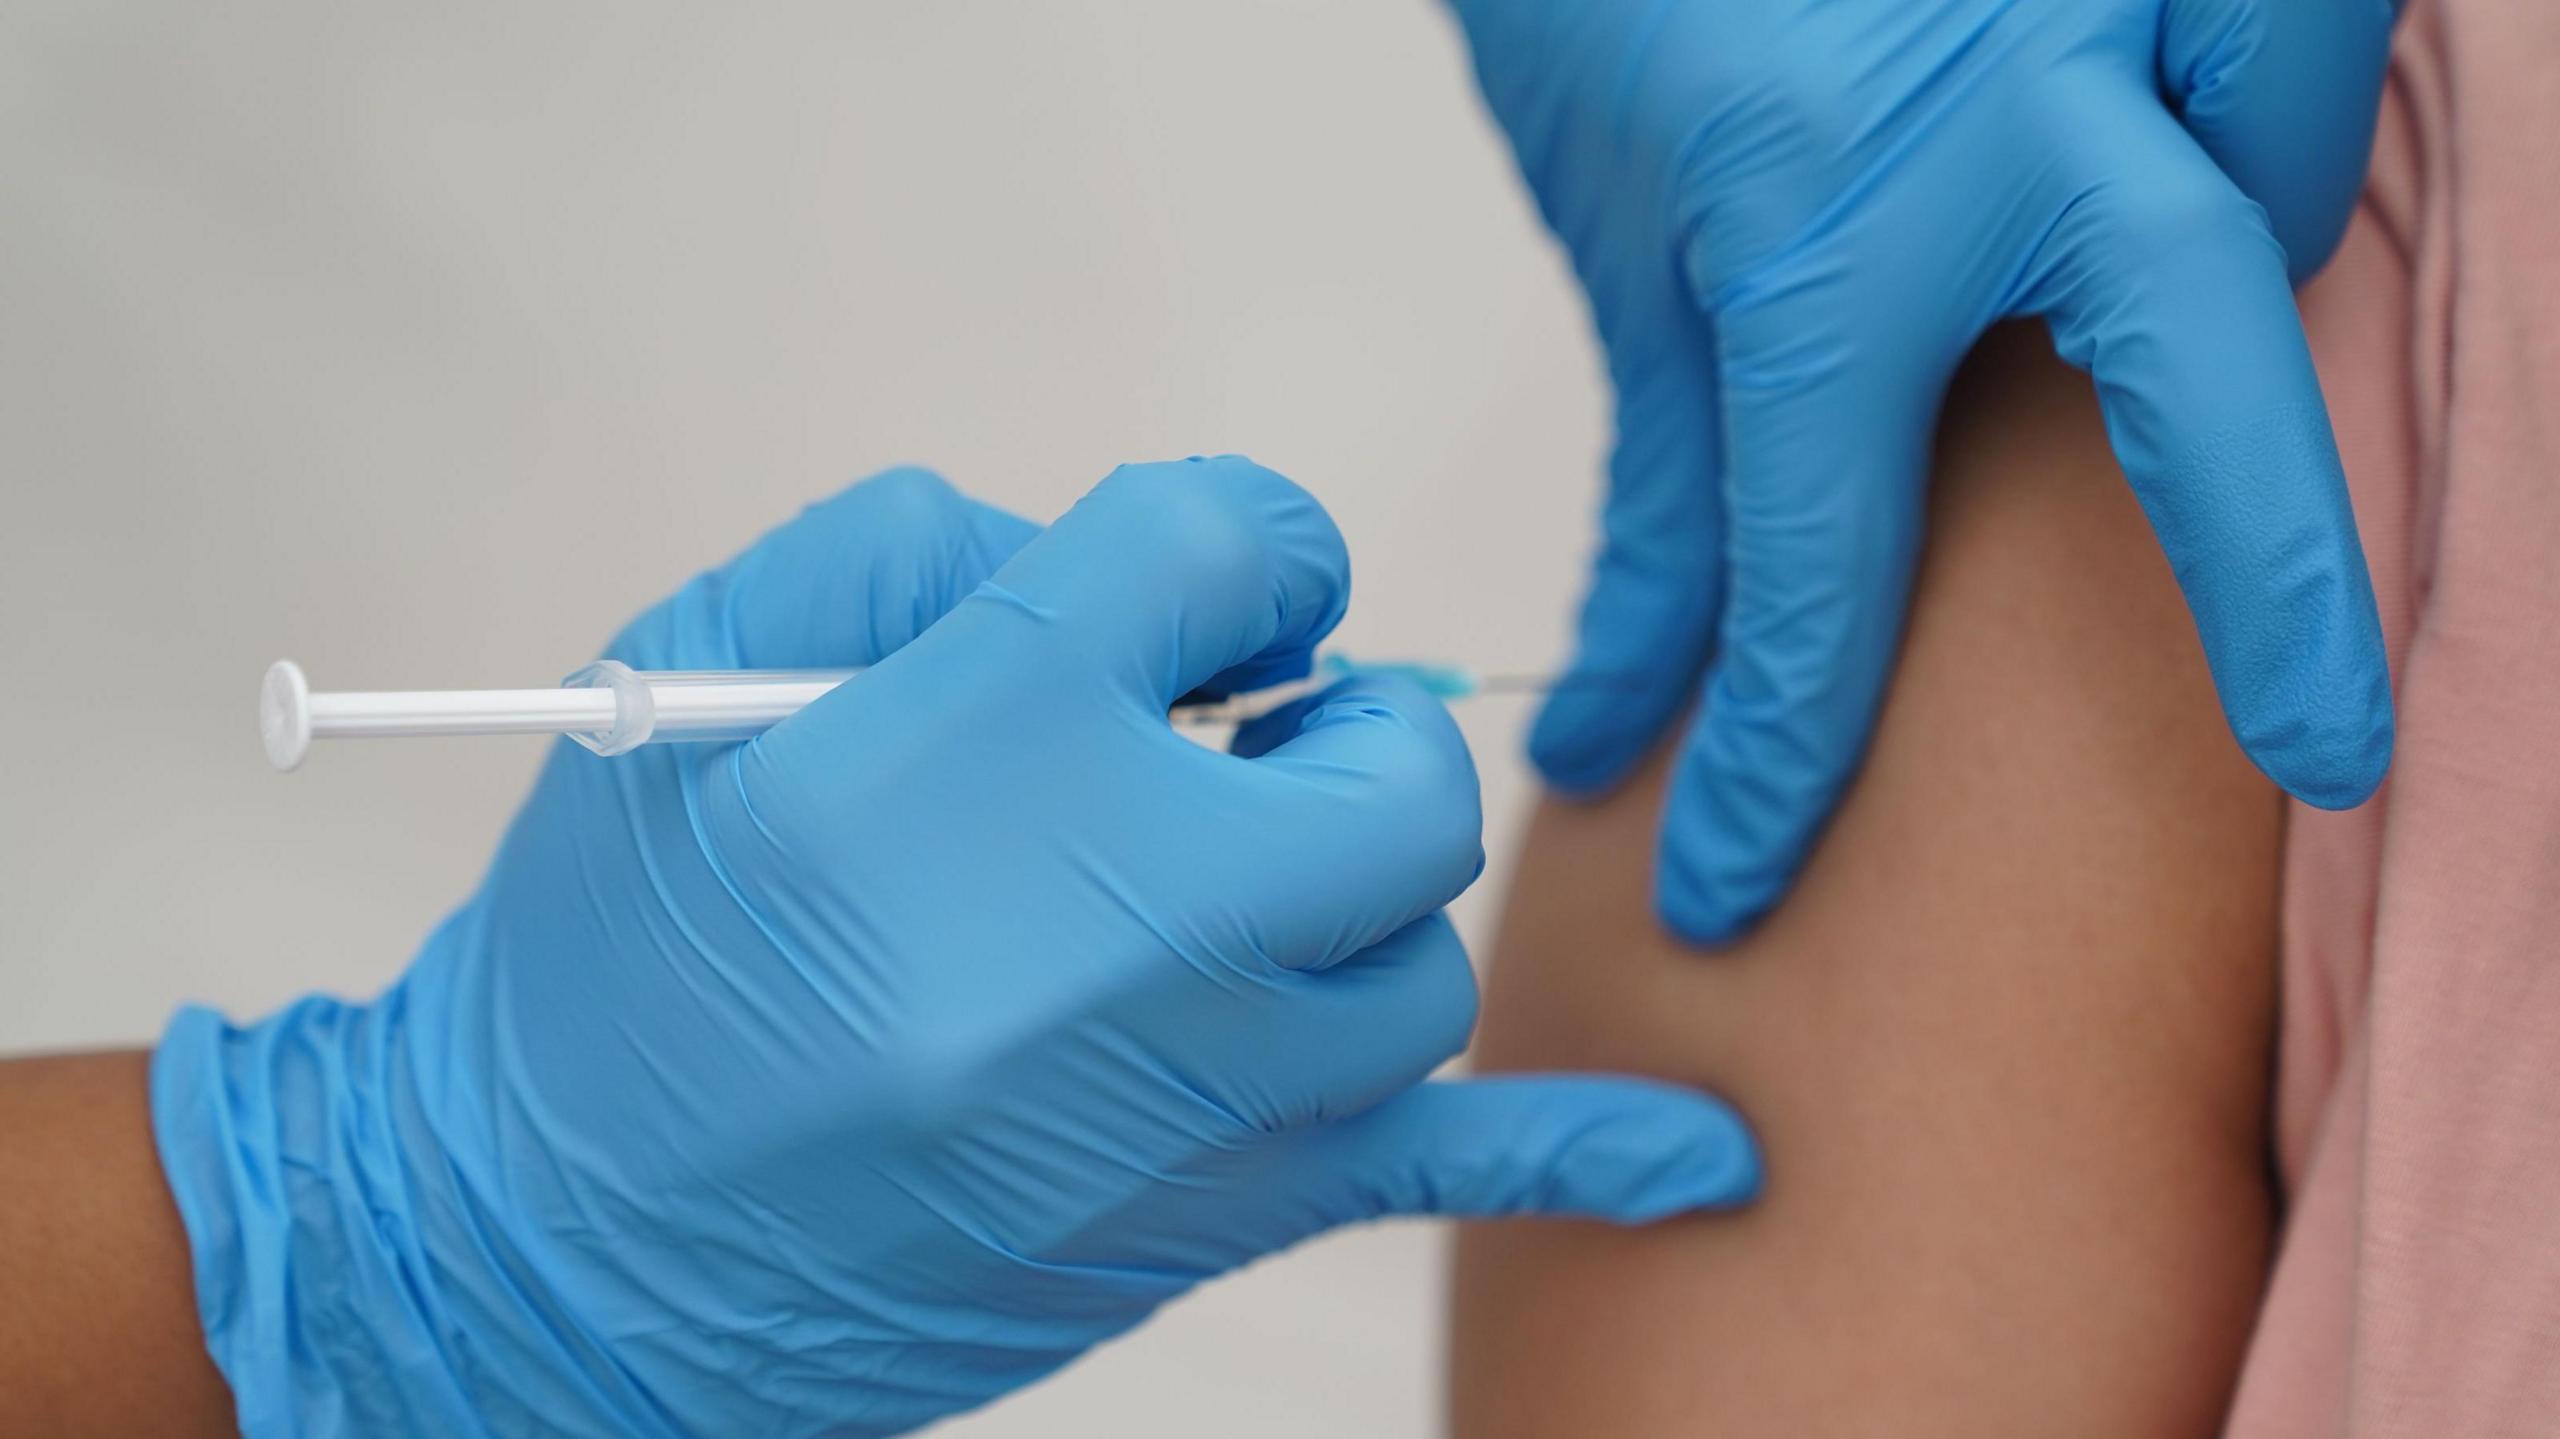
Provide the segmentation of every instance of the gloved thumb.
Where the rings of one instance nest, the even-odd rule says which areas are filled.
[[[1481,1218],[1519,1215],[1578,1216],[1633,1226],[1696,1210],[1742,1206],[1757,1197],[1762,1179],[1758,1150],[1746,1126],[1730,1107],[1706,1095],[1658,1082],[1594,1075],[1538,1075],[1427,1083],[1344,1121],[1302,1133],[1286,1165],[1316,1229],[1398,1214]]]

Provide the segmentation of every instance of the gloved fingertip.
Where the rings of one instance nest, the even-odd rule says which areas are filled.
[[[1626,707],[1590,690],[1576,687],[1567,681],[1550,696],[1534,720],[1528,743],[1529,758],[1547,783],[1557,791],[1578,798],[1594,797],[1616,787],[1641,758],[1655,733],[1632,722]]]
[[[1702,831],[1674,800],[1658,847],[1654,896],[1657,917],[1666,929],[1686,943],[1712,948],[1726,947],[1742,939],[1774,908],[1800,865],[1800,855],[1768,856],[1766,843],[1747,843],[1742,837]]]
[[[1655,905],[1658,921],[1675,936],[1690,944],[1710,948],[1725,948],[1739,941],[1767,914],[1767,904],[1742,902],[1697,886],[1664,883],[1657,886]]]
[[[2232,731],[2255,765],[2286,792],[2319,809],[2353,809],[2375,794],[2390,767],[2396,740],[2394,703],[2383,631],[2359,557],[2349,550],[2346,560],[2316,569],[2308,579],[2274,589],[2273,597],[2242,613],[2259,622],[2247,628],[2230,622],[2228,601],[2215,607],[2220,622],[2207,629],[2207,653]],[[2351,528],[2341,548],[2355,544]]]
[[[1759,1148],[1747,1125],[1728,1105],[1707,1096],[1663,1086],[1637,1087],[1631,1082],[1611,1099],[1618,1111],[1586,1127],[1554,1156],[1556,1207],[1562,1211],[1625,1225],[1648,1224],[1695,1211],[1739,1208],[1759,1199],[1765,1177]]]
[[[2242,736],[2243,746],[2260,769],[2291,795],[2316,808],[2335,811],[2355,808],[2371,798],[2388,772],[2396,742],[2396,723],[2387,693],[2376,706],[2368,706],[2364,712],[2299,719]]]
[[[1533,724],[1528,745],[1531,760],[1551,787],[1574,798],[1594,797],[1616,788],[1644,760],[1692,698],[1693,674],[1685,664],[1664,664],[1650,647],[1611,646],[1588,649],[1556,680]]]
[[[1528,745],[1530,759],[1551,787],[1573,797],[1592,797],[1614,788],[1643,760],[1670,725],[1694,701],[1696,680],[1715,636],[1711,556],[1638,559],[1633,546],[1614,540],[1602,555],[1584,605],[1573,660],[1555,679],[1534,723]]]

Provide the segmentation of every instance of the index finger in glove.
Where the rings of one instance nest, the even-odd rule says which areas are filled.
[[[978,586],[1039,530],[1029,521],[968,498],[930,471],[906,466],[873,476],[812,505],[720,567],[705,572],[640,617],[609,648],[609,655],[641,669],[837,669],[872,665],[912,640]]]
[[[1239,455],[1121,466],[978,588],[953,614],[938,642],[975,649],[978,667],[1039,687],[1043,703],[1096,692],[1159,716],[1181,696],[1199,688],[1248,689],[1307,673],[1315,645],[1333,630],[1349,603],[1349,559],[1340,533],[1319,502],[1290,480]]]

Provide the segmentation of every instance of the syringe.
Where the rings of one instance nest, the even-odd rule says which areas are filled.
[[[641,671],[607,659],[570,673],[558,688],[424,691],[314,692],[293,660],[278,660],[266,671],[259,695],[259,725],[267,757],[279,772],[298,768],[315,738],[562,734],[600,755],[614,756],[651,743],[739,740],[759,734],[863,671],[835,670]],[[1413,680],[1444,701],[1493,692],[1532,692],[1551,687],[1544,678],[1517,675],[1481,677],[1463,668],[1436,664],[1359,662],[1328,654],[1307,678],[1222,699],[1176,705],[1168,717],[1186,727],[1232,726],[1271,712],[1350,674],[1392,672]]]

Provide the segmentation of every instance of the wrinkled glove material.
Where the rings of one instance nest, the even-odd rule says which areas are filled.
[[[2267,775],[2314,805],[2351,807],[2378,786],[2392,752],[2392,709],[2377,611],[2320,389],[2288,285],[2324,261],[2343,232],[2364,175],[2394,14],[2384,0],[1830,0],[1454,0],[1488,103],[1588,294],[1617,395],[1616,448],[1572,674],[1538,719],[1530,752],[1552,784],[1578,794],[1611,788],[1687,713],[1659,850],[1658,906],[1672,929],[1702,942],[1734,939],[1784,894],[1864,755],[1892,668],[1919,547],[1935,412],[1955,368],[1987,326],[2013,315],[2045,319],[2062,356],[2094,376],[2110,440],[2185,590],[2233,733]]]
[[[877,1435],[911,1429],[1041,1377],[1201,1281],[1335,1225],[1396,1213],[1575,1213],[1631,1223],[1750,1197],[1759,1179],[1752,1142],[1730,1111],[1704,1096],[1635,1080],[1565,1076],[1422,1084],[1467,1038],[1476,1000],[1466,957],[1441,911],[1482,865],[1476,776],[1446,711],[1407,682],[1353,676],[1209,751],[1166,726],[1165,706],[1188,691],[1301,671],[1347,602],[1348,560],[1329,518],[1294,484],[1237,458],[1123,468],[1045,533],[912,470],[876,478],[812,509],[639,619],[609,651],[639,668],[874,667],[752,743],[653,747],[609,760],[560,743],[481,884],[385,993],[365,1004],[314,997],[247,1026],[195,1008],[172,1022],[153,1060],[157,1141],[190,1238],[205,1332],[250,1435]]]

